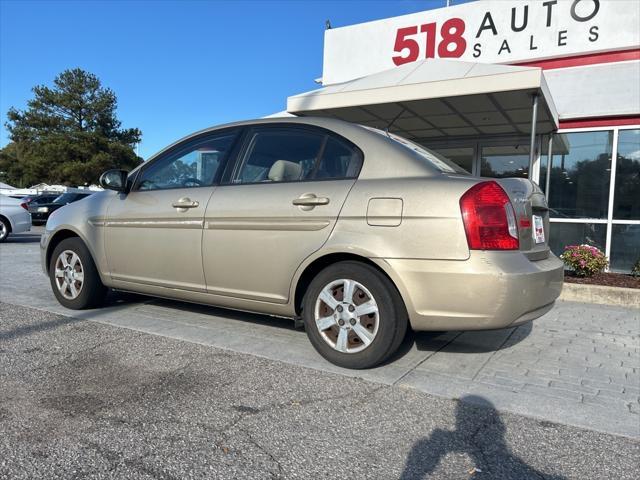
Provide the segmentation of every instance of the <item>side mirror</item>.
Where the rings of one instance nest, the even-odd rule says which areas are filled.
[[[127,186],[127,182],[128,172],[124,170],[113,169],[105,172],[100,176],[99,183],[103,188],[113,190],[120,192],[126,192]]]

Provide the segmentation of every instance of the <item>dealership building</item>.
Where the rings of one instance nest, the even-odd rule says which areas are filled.
[[[408,138],[446,156],[473,174],[487,177],[526,176],[538,184],[546,193],[551,213],[550,245],[557,255],[569,244],[586,243],[599,247],[609,256],[612,271],[629,272],[640,254],[640,2],[636,0],[545,0],[535,1],[483,0],[339,28],[325,30],[322,88],[287,98],[287,110],[290,114],[328,116],[385,129]]]

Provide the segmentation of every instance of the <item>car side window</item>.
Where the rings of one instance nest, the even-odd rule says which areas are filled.
[[[324,147],[323,153],[314,176],[315,179],[328,179],[351,178],[356,177],[360,170],[362,163],[362,154],[356,149],[333,137],[329,136]]]
[[[252,132],[240,169],[236,175],[233,183],[283,182],[298,181],[309,179],[313,175],[316,163],[325,139],[324,134],[292,129],[266,129]]]
[[[143,169],[138,180],[136,189],[142,191],[208,186],[212,184],[224,159],[229,152],[237,135],[236,131],[223,133],[219,132],[186,142],[182,147],[174,148],[163,158],[157,160],[147,168]]]

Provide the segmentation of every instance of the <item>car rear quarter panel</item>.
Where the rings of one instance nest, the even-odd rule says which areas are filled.
[[[454,260],[465,260],[470,257],[459,205],[459,198],[469,187],[478,181],[472,177],[449,178],[443,175],[406,178],[374,179],[361,179],[356,182],[343,208],[335,228],[326,245],[327,249],[350,251],[355,244],[359,250],[369,252],[369,258],[400,258]],[[371,218],[372,211],[368,207],[372,199],[401,199],[401,212],[399,218],[384,216]]]
[[[31,217],[29,213],[17,203],[9,202],[9,199],[0,199],[3,200],[0,204],[0,216],[5,217],[10,224],[11,230],[14,233],[19,233],[30,230],[31,225]]]

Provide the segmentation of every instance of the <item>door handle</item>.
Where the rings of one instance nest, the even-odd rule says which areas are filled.
[[[183,197],[185,198],[180,198],[177,202],[173,202],[172,205],[175,208],[181,211],[185,211],[190,208],[195,208],[199,206],[199,202],[197,201],[192,201],[187,197]]]
[[[330,199],[325,197],[318,197],[314,194],[303,194],[298,198],[293,200],[292,203],[293,205],[301,207],[301,209],[305,210],[309,210],[317,206],[330,204]]]

